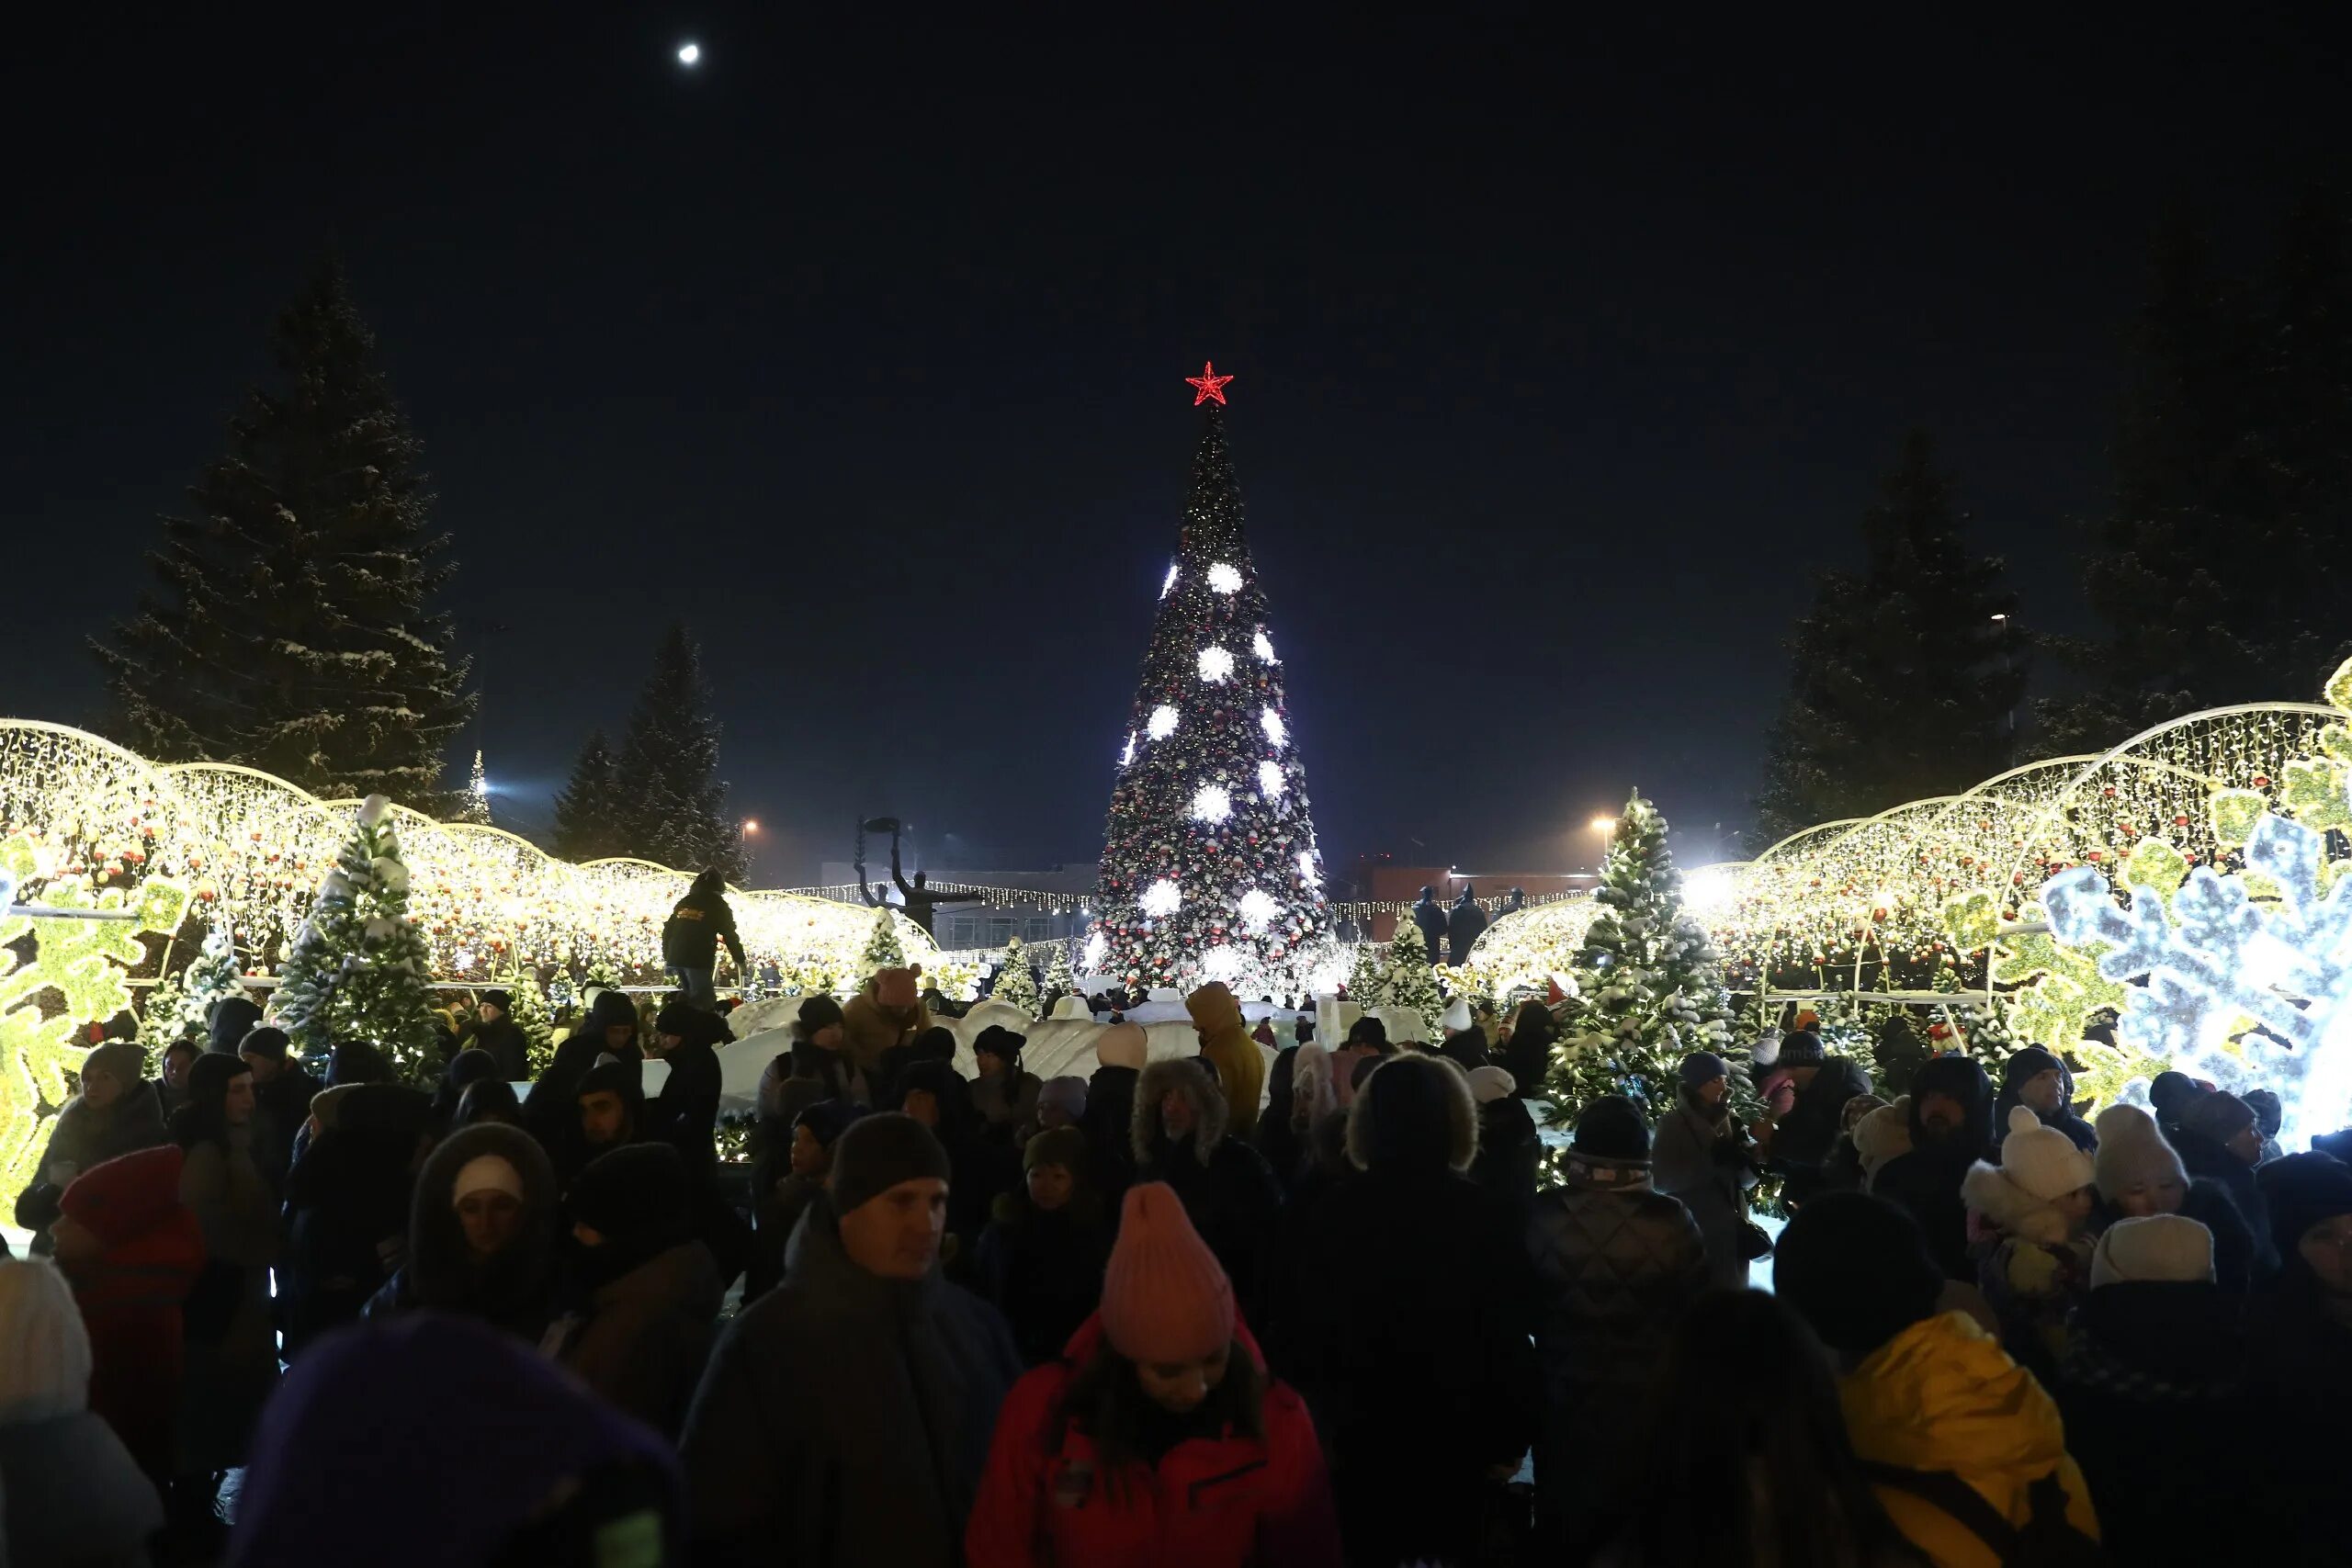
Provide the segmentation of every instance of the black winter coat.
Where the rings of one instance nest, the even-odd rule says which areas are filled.
[[[1484,912],[1474,904],[1457,904],[1451,909],[1446,921],[1448,964],[1458,966],[1466,963],[1473,946],[1487,928],[1488,921]]]
[[[469,1048],[481,1049],[491,1055],[497,1063],[499,1078],[511,1084],[527,1082],[530,1077],[527,1040],[521,1029],[510,1017],[478,1025],[466,1043]]]
[[[339,1123],[308,1145],[288,1172],[284,1204],[288,1240],[281,1274],[286,1351],[289,1359],[312,1338],[358,1317],[367,1302],[388,1281],[388,1263],[405,1243],[414,1182],[411,1171],[419,1133],[390,1125],[346,1125]],[[385,1091],[415,1093],[383,1085]]]
[[[1080,1124],[1085,1135],[1090,1154],[1090,1178],[1094,1190],[1102,1197],[1108,1213],[1118,1213],[1126,1190],[1134,1181],[1135,1161],[1131,1141],[1131,1129],[1139,1070],[1131,1067],[1099,1066],[1090,1078],[1086,1110]]]
[[[678,901],[662,930],[663,963],[676,966],[707,970],[715,967],[718,948],[722,940],[741,967],[744,958],[732,910],[722,894],[691,892]]]
[[[2267,1206],[2256,1179],[2256,1169],[2216,1140],[2184,1129],[2167,1134],[2194,1186],[2209,1184],[2221,1190],[2231,1201],[2254,1244],[2253,1272],[2256,1279],[2266,1278],[2278,1270],[2280,1260],[2271,1242]]]
[[[1706,1255],[1699,1231],[1681,1202],[1649,1189],[1646,1162],[1609,1159],[1571,1152],[1566,1184],[1539,1195],[1527,1225],[1525,1244],[1533,1265],[1538,1315],[1535,1331],[1545,1410],[1535,1470],[1540,1503],[1555,1540],[1576,1520],[1591,1517],[1622,1475],[1605,1457],[1628,1451],[1627,1435],[1643,1425],[1647,1381],[1682,1310],[1708,1286]]]
[[[1535,1197],[1543,1151],[1539,1132],[1524,1101],[1507,1096],[1478,1107],[1480,1128],[1477,1151],[1469,1174],[1473,1180],[1514,1214],[1523,1217]]]
[[[1024,1363],[1034,1367],[1056,1360],[1079,1327],[1099,1306],[1111,1240],[1110,1226],[1093,1201],[1080,1197],[1053,1213],[1035,1210],[1023,1191],[1001,1195],[978,1247],[978,1279],[983,1294],[1003,1314]]]
[[[884,1280],[855,1267],[843,1251],[830,1202],[819,1198],[794,1234],[783,1284],[741,1313],[721,1337],[687,1416],[680,1449],[688,1483],[696,1564],[793,1564],[799,1568],[960,1562],[964,1529],[985,1464],[998,1409],[1023,1366],[1001,1316],[989,1304],[933,1273],[918,1282]]]
[[[1854,1062],[1841,1056],[1827,1057],[1810,1083],[1799,1091],[1790,1111],[1774,1130],[1771,1145],[1771,1165],[1787,1175],[1786,1194],[1791,1202],[1801,1202],[1821,1185],[1821,1171],[1842,1128],[1842,1113],[1848,1101],[1872,1089],[1870,1078]]]
[[[657,1098],[650,1104],[647,1135],[668,1143],[678,1150],[691,1173],[707,1176],[717,1163],[714,1138],[721,1089],[721,1071],[712,1045],[689,1041],[663,1056],[670,1072]]]
[[[1508,1212],[1469,1180],[1441,1169],[1366,1172],[1325,1189],[1287,1233],[1295,1238],[1268,1348],[1274,1369],[1307,1399],[1322,1433],[1351,1561],[1392,1562],[1441,1558],[1462,1549],[1461,1520],[1474,1515],[1487,1469],[1518,1461],[1534,1436],[1538,1414],[1527,1258]],[[1409,1475],[1398,1474],[1398,1456],[1410,1454]]]
[[[1932,1257],[1947,1278],[1973,1284],[1977,1276],[1975,1262],[1969,1255],[1966,1206],[1960,1189],[1968,1170],[1986,1152],[1974,1146],[1928,1145],[1894,1157],[1882,1168],[1870,1190],[1872,1194],[1909,1212],[1924,1232]]]
[[[1425,942],[1430,961],[1433,964],[1442,956],[1448,931],[1448,915],[1445,909],[1431,902],[1418,902],[1412,907],[1411,915]]]
[[[1230,1134],[1219,1138],[1204,1164],[1191,1134],[1172,1143],[1161,1139],[1136,1168],[1135,1182],[1164,1181],[1176,1191],[1195,1228],[1225,1268],[1245,1317],[1257,1317],[1264,1303],[1273,1239],[1280,1218],[1283,1192],[1263,1156],[1253,1147]]]
[[[2067,1450],[2080,1466],[2098,1513],[2103,1545],[2117,1563],[2201,1563],[2240,1561],[2247,1555],[2248,1521],[2237,1506],[2214,1506],[2217,1497],[2242,1500],[2258,1491],[2266,1466],[2260,1449],[2247,1436],[2262,1424],[2243,1382],[2243,1353],[2236,1299],[2211,1283],[2113,1283],[2090,1292],[2078,1309],[2053,1392],[2064,1417]]]
[[[289,1060],[277,1077],[267,1084],[255,1084],[256,1128],[253,1154],[275,1190],[282,1190],[292,1160],[294,1142],[308,1122],[311,1101],[324,1086]]]

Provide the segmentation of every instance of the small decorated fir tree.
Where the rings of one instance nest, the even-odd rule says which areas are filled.
[[[861,955],[862,972],[868,976],[886,967],[904,966],[906,960],[903,946],[897,931],[894,911],[889,908],[876,908],[873,931]]]
[[[195,958],[178,976],[167,976],[148,993],[139,1033],[140,1042],[150,1050],[150,1069],[160,1071],[162,1051],[175,1040],[204,1040],[214,1006],[227,996],[243,994],[243,977],[229,921],[224,918],[209,929]]]
[[[1421,933],[1410,919],[1399,919],[1381,979],[1381,1005],[1411,1010],[1419,1014],[1433,1039],[1445,1006]]]
[[[385,797],[371,795],[358,809],[356,831],[319,888],[308,919],[294,939],[273,1006],[276,1017],[306,1056],[322,1060],[342,1041],[373,1041],[408,1080],[422,1083],[438,1067],[427,987],[429,959],[424,943],[407,915],[409,880]]]
[[[1060,996],[1073,995],[1079,988],[1070,964],[1067,942],[1056,941],[1050,946],[1045,978],[1045,988]]]
[[[474,755],[468,786],[460,795],[455,820],[466,823],[486,825],[492,822],[489,800],[490,792],[485,772],[482,752],[478,749]]]
[[[1575,972],[1577,995],[1545,1087],[1566,1120],[1572,1121],[1590,1100],[1611,1093],[1626,1096],[1653,1119],[1671,1104],[1679,1057],[1697,1049],[1728,1054],[1732,1037],[1729,1005],[1715,951],[1702,929],[1683,911],[1680,883],[1668,842],[1668,823],[1636,791],[1625,808],[1595,900],[1605,908],[1590,925]]]
[[[554,1049],[549,1007],[534,966],[520,966],[503,984],[512,998],[511,1018],[526,1039],[530,1075],[535,1081],[552,1061]]]
[[[992,999],[1009,1003],[1021,1008],[1034,1017],[1038,1010],[1040,993],[1031,968],[1028,955],[1018,936],[1009,941],[1002,964],[990,994]]]
[[[1380,956],[1374,944],[1368,942],[1356,944],[1347,986],[1349,999],[1366,1011],[1379,1005],[1383,991]]]

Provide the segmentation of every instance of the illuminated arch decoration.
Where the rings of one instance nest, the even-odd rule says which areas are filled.
[[[82,730],[29,721],[0,720],[0,834],[20,833],[43,848],[26,896],[37,896],[50,878],[85,878],[94,889],[132,893],[152,877],[185,886],[195,917],[231,916],[250,973],[267,973],[306,915],[312,888],[334,863],[358,802],[321,800],[273,775],[223,764],[153,764]],[[491,984],[520,964],[583,975],[590,962],[605,961],[628,983],[660,977],[660,929],[692,874],[639,860],[616,859],[573,864],[554,859],[522,839],[489,825],[439,822],[394,805],[412,879],[411,914],[426,939],[440,982]],[[874,917],[865,908],[774,890],[730,895],[749,959],[787,988],[854,987]],[[937,945],[905,916],[892,915],[909,960],[936,966]],[[147,964],[168,967],[168,953],[157,951]]]

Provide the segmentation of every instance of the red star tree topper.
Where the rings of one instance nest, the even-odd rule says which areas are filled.
[[[1223,388],[1236,378],[1232,375],[1219,376],[1214,372],[1213,362],[1204,361],[1203,373],[1200,377],[1183,378],[1196,389],[1194,407],[1210,400],[1225,406],[1227,400]]]

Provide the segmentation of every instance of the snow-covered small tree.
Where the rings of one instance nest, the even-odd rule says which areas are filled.
[[[409,878],[385,798],[371,795],[358,808],[356,830],[317,890],[309,917],[294,939],[273,1005],[275,1016],[306,1056],[322,1060],[338,1042],[363,1041],[378,1044],[402,1077],[422,1083],[438,1067],[427,987],[429,959],[424,942],[407,915]]]
[[[552,1061],[554,1047],[549,1007],[534,966],[522,965],[503,983],[513,1001],[509,1015],[526,1039],[530,1075],[535,1080]]]
[[[224,918],[209,929],[195,958],[177,977],[165,976],[147,996],[139,1033],[139,1042],[149,1049],[151,1068],[160,1069],[161,1051],[176,1040],[204,1040],[213,1008],[221,998],[243,992],[243,977],[230,922]]]
[[[903,945],[898,933],[893,910],[888,908],[876,909],[872,933],[861,955],[863,973],[868,976],[886,967],[904,966],[906,960]]]
[[[990,994],[992,999],[1020,1007],[1034,1016],[1039,1008],[1040,995],[1028,956],[1018,936],[1009,940],[1002,964]]]
[[[1070,964],[1067,942],[1057,941],[1050,945],[1045,977],[1045,988],[1059,995],[1073,995],[1079,987]]]
[[[1383,988],[1380,955],[1374,943],[1367,942],[1355,945],[1347,987],[1349,999],[1366,1011],[1379,1005]]]
[[[1594,900],[1603,907],[1589,927],[1574,974],[1579,994],[1571,1009],[1545,1089],[1571,1122],[1590,1100],[1608,1094],[1623,1094],[1654,1118],[1671,1104],[1679,1059],[1692,1050],[1730,1051],[1731,1012],[1715,951],[1702,928],[1683,910],[1680,879],[1668,847],[1668,825],[1654,806],[1636,792],[1627,803]]]
[[[1408,919],[1400,919],[1390,945],[1381,980],[1381,1005],[1408,1009],[1419,1014],[1433,1038],[1445,1006],[1424,941],[1417,926]]]
[[[590,958],[585,967],[582,984],[582,989],[593,988],[612,989],[620,987],[622,982],[618,969],[607,955],[599,953]]]

